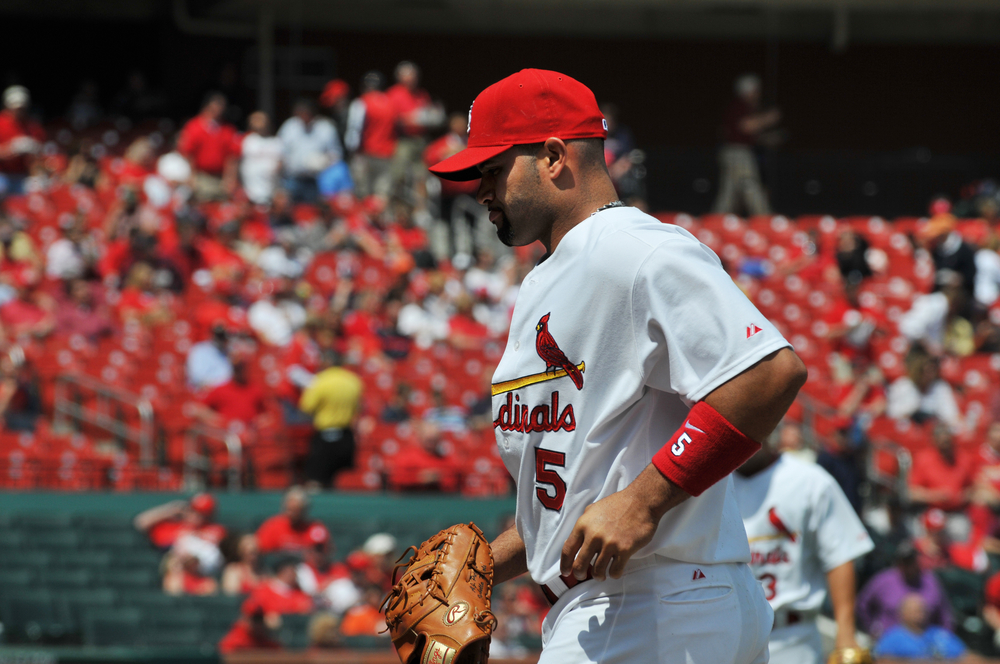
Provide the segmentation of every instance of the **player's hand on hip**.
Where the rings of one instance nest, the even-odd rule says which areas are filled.
[[[620,578],[624,572],[625,565],[633,554],[652,540],[659,519],[653,519],[648,510],[633,500],[627,489],[606,497],[587,507],[576,523],[562,550],[561,563],[561,574],[566,575],[572,572],[577,580],[586,579],[588,567],[593,560],[593,578],[603,581],[608,574],[613,578]]]
[[[681,503],[690,496],[663,476],[651,463],[629,486],[588,506],[577,521],[562,550],[560,568],[563,575],[571,573],[579,580],[587,578],[587,569],[593,560],[593,577],[602,581],[609,575],[613,578],[621,578],[629,558],[651,541],[662,516],[670,509]]]

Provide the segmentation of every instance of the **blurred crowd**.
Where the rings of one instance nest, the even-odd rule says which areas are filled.
[[[488,366],[497,359],[520,281],[539,254],[537,246],[514,251],[501,244],[475,196],[477,183],[448,183],[429,176],[426,167],[464,148],[467,114],[450,114],[421,85],[416,64],[400,62],[390,84],[380,72],[368,72],[355,92],[345,81],[331,80],[318,96],[294,99],[291,116],[276,124],[266,113],[233,107],[222,92],[208,92],[198,113],[176,129],[160,116],[164,101],[137,73],[105,112],[93,85],[84,85],[62,118],[51,118],[43,125],[33,116],[29,89],[16,85],[5,89],[0,120],[0,340],[5,351],[0,407],[9,432],[37,432],[39,417],[52,411],[54,376],[75,371],[89,373],[112,386],[150,399],[159,421],[157,459],[171,473],[155,479],[169,489],[196,465],[204,470],[202,482],[217,483],[231,464],[243,464],[241,481],[278,489],[298,480],[316,488],[339,478],[350,488],[434,489],[507,492],[499,461],[489,450]],[[643,154],[606,104],[611,135],[606,155],[625,196],[642,207]],[[24,453],[44,465],[65,449],[46,440]],[[235,460],[225,440],[234,434],[242,440],[243,460]],[[194,427],[203,432],[196,455],[183,435]],[[101,478],[68,482],[79,489],[105,486]],[[23,456],[15,458],[20,479],[31,475]],[[462,473],[475,463],[480,471],[469,483]]]
[[[389,639],[380,605],[391,589],[394,563],[408,551],[390,533],[372,533],[359,548],[333,562],[338,534],[310,515],[308,492],[295,486],[284,495],[282,512],[265,520],[254,533],[233,532],[215,521],[215,499],[208,493],[197,494],[188,501],[176,501],[146,510],[135,518],[135,524],[165,556],[161,565],[163,592],[173,595],[227,595],[244,597],[239,618],[219,644],[221,654],[247,649],[279,649],[286,646],[278,636],[287,616],[309,616],[307,626],[310,648],[324,649],[344,647],[344,637],[368,644],[374,639]],[[501,622],[493,637],[490,651],[493,656],[518,656],[540,645],[541,621],[549,607],[538,587],[521,580],[496,589],[491,606]]]

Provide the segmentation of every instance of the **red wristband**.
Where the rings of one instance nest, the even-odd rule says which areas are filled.
[[[735,470],[760,449],[761,445],[738,430],[710,405],[701,400],[691,409],[684,424],[664,446],[653,456],[652,463],[662,474],[689,494],[697,496]]]

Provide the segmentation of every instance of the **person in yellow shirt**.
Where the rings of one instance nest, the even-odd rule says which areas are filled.
[[[352,425],[358,411],[363,387],[360,378],[354,373],[342,367],[336,353],[327,350],[323,355],[321,368],[303,392],[299,405],[300,410],[312,417],[315,431],[310,443],[310,450],[305,472],[308,488],[319,488],[329,485],[336,473],[354,465],[355,443]]]

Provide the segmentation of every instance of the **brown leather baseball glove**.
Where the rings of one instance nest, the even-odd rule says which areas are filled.
[[[492,631],[496,628],[496,618],[489,608],[493,578],[493,557],[488,541],[473,523],[457,525],[441,531],[417,547],[410,546],[414,553],[407,561],[398,563],[393,573],[393,588],[383,602],[388,629],[402,664],[487,664]],[[397,583],[394,574],[400,567],[407,567]]]
[[[869,650],[861,647],[849,647],[835,650],[831,653],[826,664],[873,664],[874,660]]]

